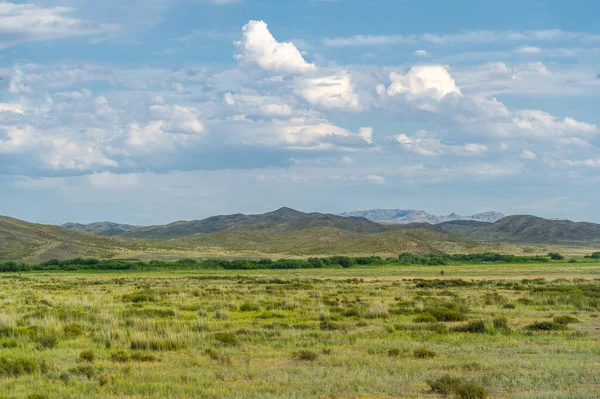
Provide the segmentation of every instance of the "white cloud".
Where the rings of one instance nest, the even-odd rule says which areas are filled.
[[[240,112],[252,115],[259,115],[273,117],[286,117],[291,116],[294,112],[291,107],[280,98],[275,96],[267,96],[251,95],[227,92],[223,96],[224,103]]]
[[[392,139],[401,146],[405,150],[420,155],[430,157],[434,157],[442,155],[471,156],[481,155],[488,152],[488,148],[486,145],[474,143],[458,144],[444,144],[441,139],[437,138],[429,132],[422,130],[416,133],[412,138],[404,134],[394,135]]]
[[[426,50],[422,50],[416,50],[414,53],[414,55],[419,57],[426,58],[430,56],[430,55]]]
[[[346,71],[342,71],[337,74],[313,78],[298,78],[295,80],[296,92],[312,104],[326,108],[331,108],[344,109],[354,111],[358,111],[362,109],[358,95],[355,93],[351,75]]]
[[[373,174],[366,176],[366,179],[370,182],[377,184],[385,184],[386,180],[384,177],[377,175]]]
[[[515,51],[520,54],[537,54],[541,53],[541,49],[538,47],[533,46],[529,46],[525,45],[525,46],[518,47]]]
[[[594,167],[600,167],[600,158],[589,158],[591,159],[577,160],[562,160],[562,163],[569,166],[574,166],[579,167],[577,166]]]
[[[429,66],[414,66],[405,74],[401,74],[394,72],[390,73],[389,78],[391,82],[390,86],[386,90],[383,85],[378,86],[377,90],[380,95],[385,94],[391,97],[404,92],[416,97],[431,97],[439,100],[449,94],[461,95],[461,91],[457,86],[454,80],[445,67],[437,65]]]
[[[578,32],[569,32],[555,29],[553,30],[509,31],[488,31],[484,30],[459,33],[445,34],[433,34],[429,33],[414,35],[356,35],[347,37],[327,38],[323,40],[325,45],[336,47],[361,46],[406,45],[413,45],[421,43],[426,43],[438,45],[461,44],[480,44],[502,42],[533,42],[537,41],[541,42],[564,41],[582,41],[587,42],[600,40],[600,35],[592,33]]]
[[[295,47],[293,43],[283,42],[278,42],[271,34],[265,22],[252,20],[248,22],[242,29],[243,35],[243,39],[234,43],[240,52],[235,57],[248,63],[253,63],[266,70],[291,73],[302,73],[316,69],[315,65],[305,61],[299,50]]]
[[[20,114],[23,114],[24,112],[23,108],[19,104],[7,103],[0,103],[0,112],[8,112]]]
[[[0,48],[24,42],[58,39],[79,36],[93,35],[117,30],[119,26],[112,24],[101,24],[70,17],[67,14],[74,12],[74,8],[62,7],[45,8],[32,4],[18,4],[7,2],[0,2]]]
[[[531,151],[525,149],[525,150],[522,151],[521,156],[523,159],[532,160],[538,159],[537,158],[536,154]]]

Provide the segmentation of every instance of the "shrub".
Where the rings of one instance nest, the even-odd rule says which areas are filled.
[[[438,321],[433,315],[429,314],[420,314],[422,315],[418,315],[412,320],[416,323],[425,323],[436,322]]]
[[[95,354],[93,350],[85,350],[80,353],[79,358],[84,361],[92,363],[95,359]]]
[[[293,357],[294,359],[304,361],[315,361],[318,357],[318,353],[308,350],[299,350],[301,351],[294,352]]]
[[[464,382],[459,378],[446,375],[433,380],[426,382],[430,385],[432,392],[440,394],[446,396],[455,393],[458,389]]]
[[[476,321],[472,321],[466,324],[459,326],[454,327],[451,331],[470,333],[485,333],[489,332],[489,331],[488,327],[484,321],[480,320]]]
[[[34,360],[25,358],[0,358],[0,376],[4,376],[15,377],[22,375],[28,374],[32,374],[40,370],[40,364]]]
[[[526,327],[526,329],[533,331],[561,331],[567,329],[567,325],[559,323],[552,321],[542,321],[540,322],[535,322]]]
[[[591,254],[590,257],[593,259],[600,259],[600,252],[595,252]]]
[[[75,338],[79,336],[84,334],[85,330],[84,327],[79,324],[72,323],[74,324],[69,324],[64,326],[63,328],[63,332],[66,338]]]
[[[46,334],[48,335],[43,335],[37,338],[36,340],[38,344],[38,348],[41,349],[52,349],[57,347],[59,342],[59,339],[57,335],[53,334]]]
[[[483,387],[475,383],[471,382],[464,382],[456,389],[455,394],[459,399],[485,399],[487,395],[487,390]]]
[[[130,360],[130,356],[128,352],[124,351],[118,351],[112,354],[111,355],[111,359],[114,361],[119,362],[123,362],[121,363],[127,362]]]
[[[397,348],[393,348],[388,351],[388,356],[393,357],[397,357],[401,355],[401,350]]]
[[[97,371],[98,372],[96,368],[90,365],[81,365],[74,368],[69,369],[69,372],[75,375],[83,376],[89,379],[93,378],[97,375]]]
[[[556,323],[562,324],[563,325],[567,325],[573,323],[578,323],[579,321],[578,319],[572,316],[566,315],[562,316],[558,316],[554,317],[553,321]]]
[[[158,298],[157,294],[151,290],[145,290],[123,295],[122,299],[126,302],[140,303],[141,302],[157,302]]]
[[[176,351],[181,347],[175,341],[169,340],[141,340],[132,340],[130,343],[130,350],[141,350],[164,351]]]
[[[503,305],[503,308],[506,309],[516,309],[516,304],[512,303],[507,303]]]
[[[428,381],[432,391],[446,396],[453,394],[460,399],[484,399],[487,395],[487,390],[483,387],[471,381],[467,381],[459,378],[446,375],[436,379]]]
[[[133,361],[142,362],[155,362],[159,360],[157,357],[151,354],[142,352],[134,352],[131,354],[131,358]]]
[[[464,321],[467,317],[462,313],[460,311],[446,308],[433,308],[431,309],[426,309],[427,313],[431,314],[437,321],[446,322]]]
[[[26,399],[50,399],[50,396],[46,394],[40,393],[33,393],[26,396]]]
[[[421,359],[425,359],[434,358],[437,354],[437,353],[431,350],[424,348],[418,348],[413,351],[413,356],[416,358]]]
[[[260,310],[260,306],[259,305],[246,302],[240,306],[239,310],[243,312],[255,311],[259,311]]]
[[[553,260],[564,260],[564,256],[558,253],[554,253],[552,252],[548,254],[548,257]]]
[[[216,333],[214,336],[215,339],[222,344],[227,345],[233,346],[238,344],[238,340],[235,334],[234,334],[230,332],[223,332],[219,333]]]
[[[493,321],[493,326],[495,330],[504,331],[509,331],[510,329],[508,325],[508,321],[505,317],[501,317],[499,318],[495,318]]]

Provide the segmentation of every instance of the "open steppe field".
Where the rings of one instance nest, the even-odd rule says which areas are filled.
[[[440,266],[357,266],[346,269],[258,270],[192,270],[145,272],[33,272],[0,274],[0,398],[443,398],[599,398],[600,390],[600,263],[585,263]]]

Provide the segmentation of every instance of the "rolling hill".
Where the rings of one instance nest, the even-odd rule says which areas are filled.
[[[168,239],[200,234],[208,234],[228,230],[260,230],[271,229],[275,232],[286,232],[313,228],[326,227],[338,229],[345,231],[360,233],[372,233],[386,231],[392,229],[363,218],[354,217],[348,218],[330,214],[314,213],[305,213],[289,208],[284,207],[272,212],[251,215],[239,214],[213,216],[202,220],[180,221],[164,225],[136,227],[111,223],[111,229],[102,230],[97,228],[94,233],[102,235],[115,235],[111,233],[118,229],[122,230],[118,235],[131,238],[162,239]],[[63,227],[90,232],[94,232],[94,226],[102,224],[107,225],[111,222],[103,222],[86,225],[80,225],[73,223],[68,223]]]
[[[373,209],[371,210],[358,211],[342,213],[340,215],[346,217],[361,217],[373,221],[403,224],[416,223],[423,223],[438,224],[444,222],[459,220],[463,220],[487,222],[495,222],[505,216],[498,212],[490,212],[480,213],[470,216],[462,216],[455,213],[448,215],[433,215],[421,210],[387,209]]]
[[[574,222],[566,220],[551,220],[528,215],[514,215],[502,219],[492,224],[488,223],[467,223],[454,221],[438,224],[439,227],[455,235],[477,242],[540,243],[576,245],[586,244],[587,245],[596,244],[600,245],[600,224],[581,222]]]
[[[97,257],[106,258],[118,253],[122,250],[132,249],[136,246],[132,242],[97,236],[67,229],[63,227],[30,223],[4,216],[0,216],[0,260],[17,260],[40,261],[52,259],[65,259],[79,257]]]

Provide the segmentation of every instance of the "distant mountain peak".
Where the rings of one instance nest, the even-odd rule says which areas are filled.
[[[422,223],[437,224],[450,221],[460,220],[489,222],[495,222],[505,217],[502,213],[491,211],[468,216],[462,216],[455,213],[454,212],[447,216],[441,215],[432,215],[422,210],[408,209],[374,209],[351,212],[346,212],[339,215],[346,217],[362,217],[373,221],[403,224],[416,223]]]

